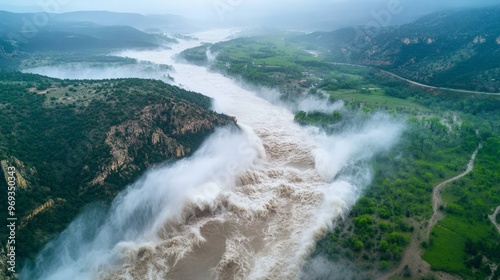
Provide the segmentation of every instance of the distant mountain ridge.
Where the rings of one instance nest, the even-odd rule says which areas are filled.
[[[9,44],[21,50],[26,50],[35,51],[41,49],[55,47],[59,50],[67,49],[71,50],[76,47],[82,48],[95,47],[105,47],[109,48],[120,47],[154,47],[159,45],[158,39],[154,36],[146,33],[124,24],[120,25],[106,26],[90,21],[61,21],[57,20],[58,15],[49,20],[44,24],[40,24],[33,19],[36,19],[35,14],[18,14],[0,11],[0,16],[3,20],[0,23],[0,41],[3,45]],[[42,35],[50,36],[50,40],[47,39]]]
[[[449,10],[428,15],[412,23],[396,27],[390,27],[378,29],[364,27],[346,28],[330,32],[315,32],[295,39],[312,48],[319,48],[333,61],[374,66],[416,81],[433,85],[487,91],[500,91],[500,81],[495,78],[500,77],[500,6],[486,8]]]
[[[142,31],[153,28],[166,31],[171,31],[186,30],[190,28],[188,20],[180,16],[167,14],[163,15],[146,15],[131,13],[120,13],[104,11],[79,11],[77,12],[71,12],[58,14],[53,17],[54,21],[69,22],[90,22],[102,25],[109,26],[124,25],[133,27]]]
[[[17,68],[21,62],[36,53],[51,52],[77,52],[86,54],[97,53],[102,54],[118,49],[143,48],[157,48],[176,41],[174,39],[154,34],[147,33],[132,26],[153,27],[149,24],[158,24],[156,31],[161,32],[161,26],[166,26],[180,22],[181,18],[174,16],[152,16],[148,17],[137,14],[127,14],[107,12],[79,12],[63,14],[49,14],[15,13],[0,11],[0,63],[0,68]],[[44,15],[47,20],[42,21]]]

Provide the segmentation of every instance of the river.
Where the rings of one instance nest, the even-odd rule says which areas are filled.
[[[197,41],[182,41],[168,50],[138,51],[123,51],[119,55],[173,66],[176,71],[169,73],[177,85],[214,98],[214,110],[236,117],[241,130],[221,129],[208,139],[192,157],[164,168],[147,172],[142,179],[130,186],[116,198],[100,224],[92,220],[98,210],[88,211],[74,221],[64,233],[40,254],[35,272],[24,271],[21,278],[30,279],[31,274],[43,279],[299,279],[305,262],[318,240],[346,214],[372,179],[369,161],[375,154],[389,150],[398,139],[404,126],[382,114],[375,114],[370,120],[335,135],[327,135],[319,130],[300,126],[295,123],[293,113],[285,107],[267,100],[231,79],[202,67],[179,62],[174,59],[175,55],[202,42],[218,42],[231,34],[226,30],[195,34]],[[82,235],[82,228],[95,228],[95,233]]]

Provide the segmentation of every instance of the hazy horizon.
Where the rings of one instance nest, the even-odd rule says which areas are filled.
[[[24,0],[20,2],[9,1],[5,3],[0,3],[0,10],[15,12],[41,12],[62,13],[78,11],[109,11],[114,12],[137,13],[145,15],[154,14],[165,14],[178,15],[189,19],[229,24],[233,23],[244,24],[280,25],[285,26],[291,22],[312,26],[329,25],[336,27],[351,25],[366,24],[375,19],[385,11],[391,14],[390,20],[384,21],[388,25],[394,25],[406,23],[426,14],[450,8],[471,7],[477,7],[499,4],[494,0],[482,0],[478,1],[464,0],[459,1],[427,0],[423,1],[401,0],[314,0],[310,1],[300,0],[293,1],[277,0],[271,3],[261,0],[193,0],[180,2],[173,1],[148,0],[140,2],[128,0],[123,1],[111,0],[105,2],[94,0],[81,1],[75,0],[49,0],[45,1],[33,0]]]

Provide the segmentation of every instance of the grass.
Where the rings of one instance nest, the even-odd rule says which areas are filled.
[[[427,250],[423,256],[424,260],[431,264],[432,269],[445,271],[449,272],[460,273],[466,272],[467,268],[464,263],[465,255],[464,249],[465,247],[465,241],[464,237],[450,230],[445,228],[440,223],[434,227],[432,234],[433,245]]]
[[[432,212],[431,196],[433,186],[464,171],[468,161],[479,140],[476,129],[482,132],[492,130],[486,123],[495,123],[492,112],[497,109],[496,103],[478,99],[469,94],[442,92],[438,95],[425,89],[410,86],[406,83],[366,68],[334,64],[320,57],[315,57],[300,50],[300,46],[279,38],[261,37],[234,40],[214,46],[214,51],[220,53],[218,66],[234,75],[240,75],[249,81],[258,84],[278,88],[287,98],[315,93],[321,90],[327,92],[331,100],[344,100],[347,108],[360,109],[367,113],[383,109],[395,116],[408,117],[408,127],[402,140],[399,152],[392,154],[390,158],[374,162],[375,178],[365,195],[373,201],[376,210],[369,212],[376,220],[389,212],[390,218],[386,222],[391,230],[401,230],[413,221],[423,222],[428,220]],[[500,170],[500,166],[493,166],[500,155],[494,156],[480,169],[482,154],[491,154],[498,149],[494,147],[486,151],[486,146],[479,155],[475,170],[471,175],[459,181],[458,194],[452,197],[448,192],[443,193],[448,206],[446,217],[433,229],[431,243],[424,256],[434,269],[458,274],[467,279],[484,279],[485,273],[466,266],[466,261],[478,255],[465,250],[467,240],[488,240],[494,245],[499,235],[484,217],[489,204],[500,205],[495,180],[499,173],[492,170]],[[384,266],[393,267],[399,262],[399,254],[386,254],[378,249],[381,235],[365,238],[353,231],[353,221],[349,219],[338,227],[339,231],[328,235],[335,236],[335,240],[323,239],[317,252],[335,258],[344,253],[352,261],[356,262],[362,270],[374,263],[384,262]],[[326,116],[310,116],[296,119],[321,125],[333,121]],[[360,251],[351,249],[348,241],[355,237],[367,245]],[[480,253],[490,260],[495,259],[495,254],[484,250]],[[306,86],[300,84],[301,79],[308,81]],[[477,112],[486,112],[476,119]],[[446,189],[455,189],[453,184]],[[489,264],[485,260],[483,267]],[[230,62],[230,69],[225,62]]]
[[[278,38],[271,38],[267,37],[250,41],[243,39],[246,42],[242,44],[240,41],[226,43],[224,47],[224,52],[234,61],[251,61],[257,65],[280,66],[286,67],[297,66],[292,60],[311,61],[319,61],[319,58],[313,56],[313,55],[303,52],[297,44],[290,43]]]
[[[490,210],[500,204],[500,197],[498,193],[498,169],[498,157],[500,142],[499,138],[489,138],[484,143],[483,149],[479,152],[473,172],[462,179],[453,183],[444,190],[442,198],[446,201],[445,218],[436,225],[432,231],[430,246],[423,255],[423,259],[430,263],[433,270],[441,270],[461,275],[464,279],[484,279],[487,267],[476,273],[466,265],[467,259],[471,259],[477,252],[467,255],[466,242],[470,240],[476,243],[481,242],[489,243],[492,249],[486,250],[484,246],[479,252],[483,255],[482,267],[489,265],[483,261],[487,260],[497,263],[500,258],[500,254],[497,250],[499,237],[496,229],[486,217]]]
[[[431,246],[427,249],[422,257],[426,261],[430,264],[433,270],[439,270],[458,274],[467,278],[471,276],[470,269],[465,264],[466,253],[465,252],[465,245],[467,238],[476,241],[494,238],[497,233],[493,231],[493,226],[489,224],[484,220],[479,221],[470,219],[464,219],[463,217],[451,214],[447,214],[444,220],[440,221],[433,229],[431,235]]]

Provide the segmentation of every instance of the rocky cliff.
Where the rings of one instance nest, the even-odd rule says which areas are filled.
[[[234,118],[216,113],[211,110],[211,100],[199,94],[186,91],[155,80],[126,79],[99,81],[74,81],[51,79],[45,77],[4,71],[0,76],[0,158],[4,176],[9,166],[16,167],[16,214],[19,221],[17,232],[17,253],[19,265],[26,260],[34,257],[44,244],[60,232],[90,203],[102,202],[106,204],[119,192],[149,168],[191,155],[216,128],[229,125],[237,125]],[[1,179],[0,184],[3,189],[7,187],[7,179]],[[6,232],[1,231],[0,241],[6,240]],[[6,220],[6,211],[1,211],[0,218]],[[1,200],[6,201],[6,192],[1,192]]]

